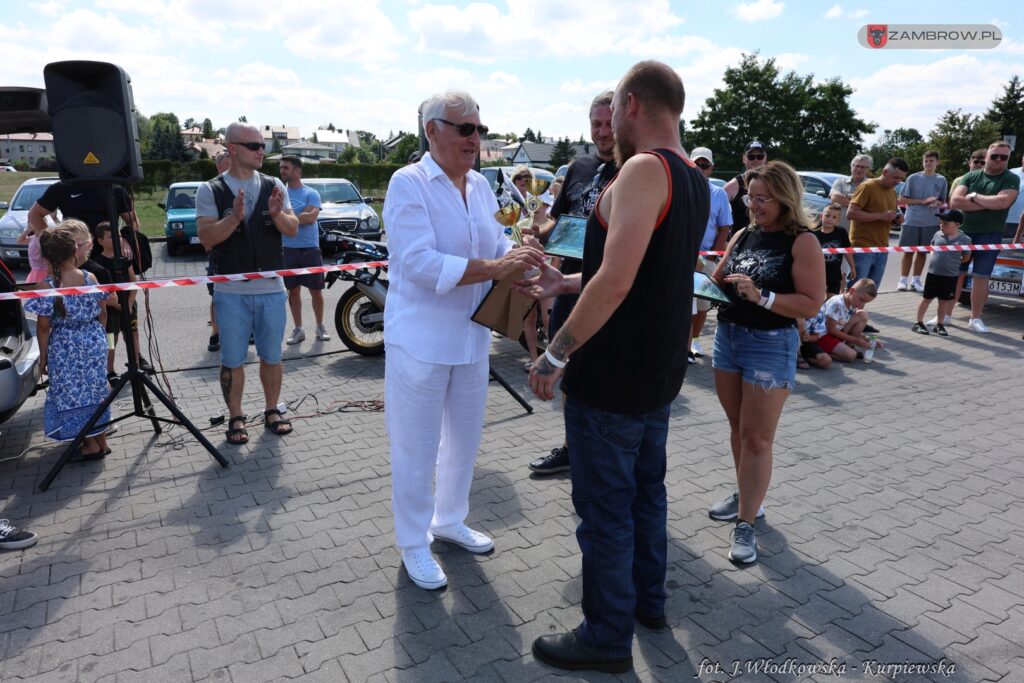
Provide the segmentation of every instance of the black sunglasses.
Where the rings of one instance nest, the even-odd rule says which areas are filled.
[[[486,136],[489,131],[488,127],[484,125],[479,125],[471,123],[463,123],[459,124],[443,119],[439,118],[435,120],[454,127],[460,136],[464,137],[468,137],[472,135],[474,131],[478,132],[481,137]]]
[[[234,144],[242,146],[251,151],[265,150],[266,146],[265,143],[251,142],[236,142],[228,144]]]
[[[976,165],[985,163],[985,159],[972,159],[970,164]]]
[[[1009,159],[1009,155],[1005,154],[989,154],[989,158],[996,161],[1005,161]]]
[[[752,154],[748,153],[746,157],[750,160],[760,160],[765,158],[767,156],[764,154]]]
[[[705,170],[711,168],[712,166],[711,164],[705,161],[696,161],[695,164],[700,168]]]

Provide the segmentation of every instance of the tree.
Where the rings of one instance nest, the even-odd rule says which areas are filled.
[[[238,122],[244,123],[248,123],[247,118],[245,115],[243,115],[238,118]]]
[[[185,149],[181,134],[181,130],[177,116],[172,113],[165,113],[161,112],[153,115],[149,120],[152,131],[148,148],[144,153],[144,159],[182,161],[188,160],[189,156]]]
[[[186,119],[182,125],[182,129],[189,129],[193,128],[198,127],[198,123],[195,119],[190,117]]]
[[[984,148],[999,137],[999,131],[991,120],[977,115],[963,114],[961,109],[947,111],[939,120],[929,136],[928,146],[939,152],[940,160],[938,172],[950,179],[963,175],[972,150]]]
[[[202,124],[202,135],[204,139],[214,139],[216,136],[215,130],[214,130],[211,119],[205,117]]]
[[[879,171],[890,158],[897,157],[905,158],[913,169],[919,163],[927,145],[923,136],[916,128],[898,128],[894,130],[884,130],[882,136],[866,151],[872,158],[876,171]]]
[[[568,137],[557,140],[551,153],[550,164],[552,167],[557,168],[572,161],[575,157],[576,151]]]
[[[811,169],[845,169],[860,147],[863,136],[874,131],[875,126],[857,118],[848,101],[853,90],[837,78],[814,84],[813,75],[801,76],[792,71],[783,75],[773,59],[761,61],[756,53],[743,55],[739,66],[727,68],[723,77],[724,87],[715,89],[691,124],[692,130],[687,137],[691,144],[712,148],[722,170],[739,167],[740,157],[747,142],[756,139],[767,145],[770,157],[783,160],[798,168]]]
[[[315,130],[311,137],[311,142],[316,143],[318,143],[318,138],[316,133]]]
[[[395,145],[392,150],[387,159],[388,163],[399,164],[405,164],[411,154],[419,149],[419,140],[417,135],[409,133],[405,133]]]
[[[543,143],[544,139],[542,135],[542,133],[539,128],[538,130],[535,137],[536,137],[536,142]]]
[[[1017,135],[1017,149],[1024,147],[1024,87],[1019,76],[1014,75],[1004,87],[1003,95],[993,101],[985,117],[995,125],[1000,135]],[[1011,159],[1011,165],[1015,165]],[[1017,160],[1021,159],[1018,154]]]
[[[522,136],[526,141],[537,142],[536,136],[532,129],[528,127],[525,131]]]
[[[281,142],[279,138],[275,137],[274,136],[272,144],[272,153],[276,153],[281,151]]]

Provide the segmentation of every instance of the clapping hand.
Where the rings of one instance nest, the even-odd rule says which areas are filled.
[[[276,184],[268,200],[268,206],[269,212],[272,217],[277,216],[284,209],[284,194]]]

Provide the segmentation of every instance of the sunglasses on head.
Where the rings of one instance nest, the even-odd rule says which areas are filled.
[[[465,123],[457,124],[444,119],[434,119],[438,121],[451,126],[457,131],[460,136],[464,137],[468,137],[472,135],[474,131],[478,132],[482,138],[484,136],[489,132],[489,128],[487,126],[470,123]]]
[[[996,161],[1006,161],[1010,158],[1008,154],[989,154],[989,158]]]
[[[766,154],[762,153],[748,153],[746,157],[750,160],[761,160],[766,158]]]
[[[246,148],[251,151],[265,150],[265,143],[259,142],[235,142],[230,144],[235,144]]]

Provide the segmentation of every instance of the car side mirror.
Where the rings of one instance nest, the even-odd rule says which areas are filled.
[[[9,204],[7,202],[1,201],[0,202],[0,210],[5,210],[9,208]]]
[[[162,202],[158,202],[157,205],[159,208],[165,211],[166,211],[166,207],[164,203]]]

